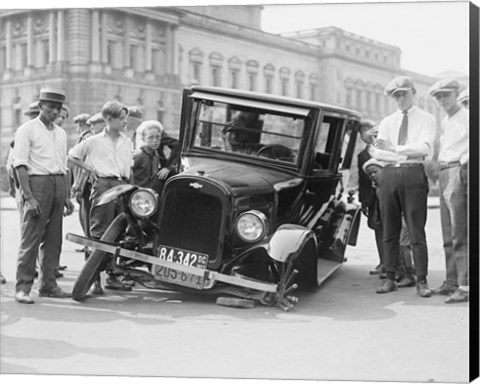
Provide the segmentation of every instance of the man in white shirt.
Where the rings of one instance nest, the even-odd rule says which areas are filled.
[[[379,179],[379,200],[381,216],[383,225],[384,263],[387,278],[377,290],[377,293],[386,293],[397,290],[395,275],[400,259],[400,252],[399,241],[401,230],[403,213],[409,232],[417,280],[417,294],[422,297],[431,297],[431,291],[427,284],[428,262],[428,254],[426,241],[425,228],[427,213],[427,197],[429,188],[423,162],[432,155],[436,129],[435,118],[430,114],[413,105],[416,92],[414,80],[407,76],[399,76],[390,81],[385,88],[385,94],[393,98],[396,102],[399,109],[382,120],[379,126],[378,136],[371,150],[372,157],[386,164]]]
[[[65,91],[51,88],[43,88],[40,92],[39,103],[40,115],[19,127],[15,135],[13,162],[19,182],[21,195],[21,239],[18,255],[15,298],[18,303],[30,304],[34,302],[29,293],[34,282],[36,260],[38,255],[40,268],[39,281],[39,297],[65,298],[72,296],[58,287],[55,276],[55,272],[61,252],[63,215],[70,215],[73,211],[73,205],[69,199],[69,186],[66,163],[67,141],[66,132],[54,123],[61,111],[65,96]]]
[[[457,101],[460,86],[457,80],[445,79],[437,82],[430,88],[429,93],[446,113],[445,117],[442,121],[442,133],[440,141],[440,149],[438,158],[439,164],[440,209],[446,266],[446,280],[439,288],[432,290],[434,294],[449,295],[444,302],[453,303],[465,302],[469,300],[468,251],[468,175],[469,153],[469,110],[461,107]]]
[[[93,181],[90,198],[92,208],[90,212],[90,236],[94,239],[100,239],[110,224],[119,212],[119,208],[115,202],[95,207],[95,200],[103,193],[109,189],[119,185],[131,182],[132,148],[132,141],[123,133],[127,123],[128,111],[127,107],[116,101],[109,101],[102,107],[102,115],[107,125],[101,133],[91,136],[77,144],[69,151],[68,160],[69,164],[78,166],[90,172]],[[122,284],[110,271],[105,287],[109,289],[131,290],[131,287]],[[93,293],[100,295],[103,291],[97,278]]]

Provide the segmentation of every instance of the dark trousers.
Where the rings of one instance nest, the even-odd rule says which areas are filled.
[[[38,217],[34,217],[32,213],[24,208],[25,200],[22,200],[21,221],[21,237],[18,255],[16,279],[16,291],[23,291],[29,293],[34,281],[36,259],[39,258],[39,291],[47,291],[57,287],[55,275],[55,270],[58,266],[62,243],[63,219],[64,204],[67,195],[65,179],[63,175],[45,175],[38,176],[32,175],[29,179],[30,187],[34,197],[40,203],[41,213]]]
[[[93,182],[90,199],[91,203],[90,218],[90,236],[94,239],[100,239],[110,224],[119,212],[119,207],[117,203],[113,202],[103,205],[95,206],[96,199],[103,193],[109,189],[122,184],[126,182],[111,178],[99,178],[94,184]]]
[[[428,181],[422,164],[410,164],[407,166],[403,165],[399,167],[391,166],[385,167],[380,176],[379,198],[381,215],[383,226],[384,257],[385,271],[394,272],[398,269],[400,257],[400,237],[402,225],[402,211],[406,222],[410,238],[415,268],[416,276],[426,276],[428,269],[428,254],[426,241],[425,228],[427,212]]]
[[[87,182],[84,190],[82,194],[78,200],[79,206],[79,218],[82,229],[84,232],[85,236],[90,237],[90,218],[91,202],[90,197],[92,185]]]

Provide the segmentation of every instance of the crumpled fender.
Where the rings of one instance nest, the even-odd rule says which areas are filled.
[[[317,241],[314,232],[308,228],[299,225],[291,224],[285,224],[280,226],[270,240],[267,246],[267,251],[270,257],[279,262],[285,262],[291,259],[295,259],[300,253],[307,242],[313,240],[317,245]]]
[[[134,185],[128,184],[123,184],[114,187],[106,191],[98,197],[98,198],[95,203],[95,206],[107,204],[116,200],[122,195],[132,190],[137,189],[140,187]]]

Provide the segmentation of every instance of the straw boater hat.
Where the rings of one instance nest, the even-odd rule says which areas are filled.
[[[65,91],[61,90],[62,89],[48,88],[42,88],[40,91],[39,101],[47,101],[59,103],[63,104],[65,101]]]

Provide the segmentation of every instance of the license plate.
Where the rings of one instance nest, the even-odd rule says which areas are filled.
[[[159,245],[157,256],[160,260],[165,260],[171,262],[201,269],[206,269],[208,264],[208,255],[182,249]],[[202,289],[204,284],[204,277],[162,266],[156,265],[154,269],[155,278],[162,281],[198,289]]]

